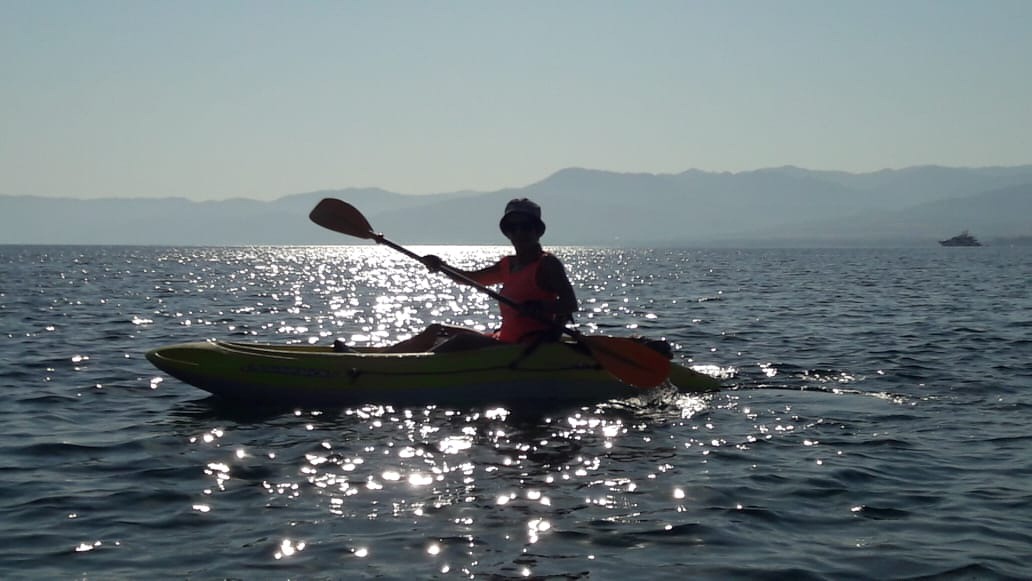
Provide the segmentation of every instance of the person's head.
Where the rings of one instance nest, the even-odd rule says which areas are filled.
[[[511,200],[506,206],[504,213],[499,223],[500,230],[507,236],[519,230],[525,230],[535,233],[538,238],[545,233],[546,227],[541,218],[541,209],[539,205],[526,198],[519,198]]]

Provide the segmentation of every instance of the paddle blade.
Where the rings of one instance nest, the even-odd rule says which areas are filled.
[[[348,235],[364,239],[375,239],[375,233],[368,221],[357,208],[343,201],[331,198],[325,198],[319,202],[309,214],[309,218],[315,223],[325,228]]]
[[[580,335],[577,340],[589,349],[592,355],[604,369],[625,383],[639,388],[651,388],[661,384],[669,377],[671,365],[670,360],[651,348],[635,340],[624,338]]]

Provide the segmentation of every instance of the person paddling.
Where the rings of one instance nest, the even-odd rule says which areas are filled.
[[[468,271],[450,268],[456,273],[482,285],[502,285],[501,294],[518,304],[519,309],[500,302],[502,326],[491,334],[485,334],[463,327],[433,324],[417,335],[381,350],[385,352],[455,351],[481,348],[493,345],[558,340],[563,325],[572,320],[572,314],[578,310],[577,298],[560,259],[542,249],[540,240],[546,229],[539,204],[525,198],[512,199],[506,206],[498,227],[514,246],[515,254],[504,257],[494,264],[478,270]],[[449,275],[448,270],[441,270],[442,261],[437,255],[425,255],[420,260],[429,270]],[[450,277],[457,282],[466,283],[458,277]]]
[[[577,307],[577,301],[561,263],[541,249],[539,241],[545,230],[538,205],[525,199],[511,200],[499,224],[518,252],[485,269],[469,273],[457,270],[431,255],[421,256],[387,238],[384,234],[375,231],[365,217],[354,206],[337,199],[327,198],[320,201],[308,216],[312,221],[331,230],[385,245],[482,292],[514,310],[503,312],[503,327],[514,329],[515,341],[535,342],[559,335],[567,335],[602,368],[622,382],[639,388],[653,388],[670,378],[672,354],[668,350],[664,353],[637,339],[601,336],[588,336],[560,322],[568,320]],[[500,340],[501,331],[487,336],[468,330],[433,325],[418,336],[386,349],[390,351],[446,351],[507,344]],[[501,285],[516,298],[509,298],[467,275],[479,275],[483,281]],[[354,351],[338,338],[333,347],[333,351]],[[527,288],[544,290],[543,299],[524,292]],[[541,326],[519,328],[529,318]],[[521,271],[526,276],[525,284],[513,281]],[[449,337],[443,345],[432,346],[442,335]],[[548,317],[542,323],[538,317]]]

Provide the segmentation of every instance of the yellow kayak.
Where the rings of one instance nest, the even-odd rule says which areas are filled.
[[[151,350],[145,355],[153,365],[176,378],[222,398],[255,402],[294,405],[342,405],[361,404],[424,405],[428,404],[477,405],[532,403],[590,403],[644,394],[645,390],[625,384],[601,368],[596,361],[573,343],[545,343],[530,349],[521,345],[505,345],[470,351],[442,353],[382,353],[367,351],[340,353],[327,346],[271,345],[210,341],[174,345]],[[674,363],[668,380],[682,392],[706,392],[720,389],[718,380]]]

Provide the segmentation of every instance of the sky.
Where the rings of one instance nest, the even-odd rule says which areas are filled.
[[[782,165],[861,172],[918,165],[979,166],[1032,164],[1032,33],[1032,2],[1025,0],[738,0],[516,1],[49,0],[0,0],[0,194],[82,198],[179,196],[197,200],[242,197],[268,200],[294,193],[350,187],[378,187],[408,195],[529,186],[566,166],[625,172],[676,173],[691,169],[735,172]]]

